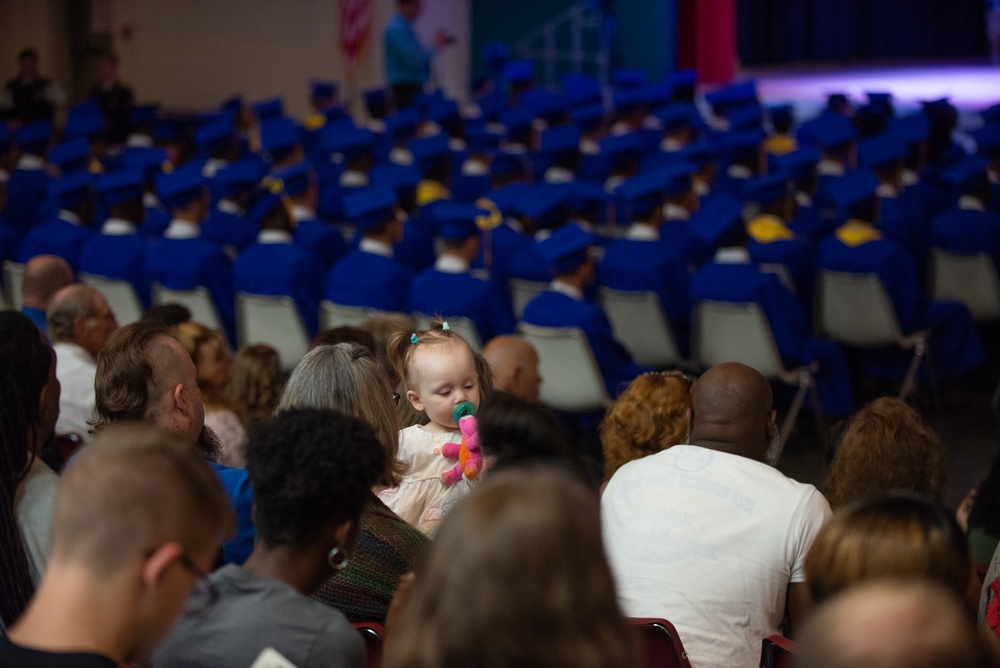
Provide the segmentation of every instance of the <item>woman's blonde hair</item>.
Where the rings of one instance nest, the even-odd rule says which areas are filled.
[[[198,369],[204,362],[201,352],[201,347],[206,344],[210,344],[213,351],[225,350],[227,345],[225,337],[222,332],[193,321],[185,321],[170,327],[169,334],[183,345]],[[225,393],[225,388],[217,387],[208,384],[204,381],[199,373],[197,381],[203,395],[203,401],[206,407],[228,409],[238,413],[236,407]]]
[[[243,345],[235,354],[233,358],[230,382],[226,389],[226,395],[235,406],[245,428],[251,422],[265,417],[271,414],[282,391],[284,377],[278,352],[270,346],[265,344]]]
[[[386,467],[378,483],[387,487],[396,487],[408,466],[397,458],[399,438],[399,423],[396,415],[391,385],[382,367],[368,350],[357,344],[342,343],[334,345],[325,345],[315,348],[305,355],[292,372],[275,409],[276,414],[292,408],[321,408],[330,409],[364,420],[373,427],[386,453]]]
[[[605,466],[605,480],[609,479],[625,463],[660,451],[685,441],[690,424],[692,381],[684,374],[677,372],[643,374],[634,379],[615,402],[600,425],[600,438],[604,454]]]
[[[497,472],[469,496],[459,502],[444,519],[432,545],[425,568],[419,573],[408,605],[402,615],[383,664],[388,668],[455,668],[525,666],[540,668],[631,667],[640,664],[631,630],[620,609],[601,538],[598,501],[595,494],[561,472],[529,468]]]
[[[945,587],[965,600],[972,570],[972,564],[967,538],[952,515],[938,502],[924,495],[912,493],[894,493],[865,498],[841,508],[818,534],[805,561],[806,579],[814,601],[818,603],[856,584],[876,580],[929,580]]]
[[[825,484],[825,493],[830,504],[834,509],[858,499],[890,490],[905,490],[925,493],[940,501],[946,476],[942,447],[939,438],[933,430],[924,424],[915,410],[899,399],[883,396],[871,402],[856,412],[850,419],[835,452]]]

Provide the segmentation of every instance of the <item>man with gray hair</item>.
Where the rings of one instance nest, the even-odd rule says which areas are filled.
[[[86,443],[90,442],[89,422],[93,416],[95,404],[94,381],[96,370],[96,357],[118,325],[114,314],[102,293],[94,288],[81,284],[74,284],[63,288],[52,297],[47,312],[48,333],[57,357],[56,375],[62,386],[59,418],[56,424],[56,434],[76,433]]]

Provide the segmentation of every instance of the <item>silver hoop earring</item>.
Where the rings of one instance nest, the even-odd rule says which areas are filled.
[[[342,570],[349,564],[349,556],[346,550],[342,550],[337,545],[328,553],[328,564],[334,571],[339,573]]]

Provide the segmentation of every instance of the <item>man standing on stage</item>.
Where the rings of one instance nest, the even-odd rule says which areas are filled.
[[[398,0],[398,12],[389,22],[384,33],[384,56],[387,79],[392,89],[395,106],[399,110],[409,107],[417,96],[421,93],[430,77],[430,61],[437,51],[455,41],[453,36],[439,30],[435,36],[432,48],[425,47],[420,43],[413,26],[422,11],[422,0]]]

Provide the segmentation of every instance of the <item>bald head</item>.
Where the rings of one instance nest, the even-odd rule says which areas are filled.
[[[692,422],[690,443],[727,452],[762,461],[774,431],[771,388],[767,381],[760,373],[745,365],[737,363],[724,363],[711,368],[695,382],[692,397]]]
[[[494,388],[504,391],[526,401],[537,402],[539,397],[539,389],[542,379],[538,371],[538,356],[532,345],[521,337],[506,335],[492,338],[482,350],[482,354],[492,368]]]
[[[22,297],[24,305],[40,309],[46,310],[50,300],[56,292],[73,282],[73,273],[68,263],[63,258],[52,255],[41,255],[33,257],[26,265],[23,278]]]
[[[875,666],[881,668],[974,668],[990,665],[971,618],[947,591],[926,583],[894,583],[882,582],[859,587],[845,592],[817,610],[804,627],[799,639],[797,665],[807,668],[846,668],[850,666]]]

